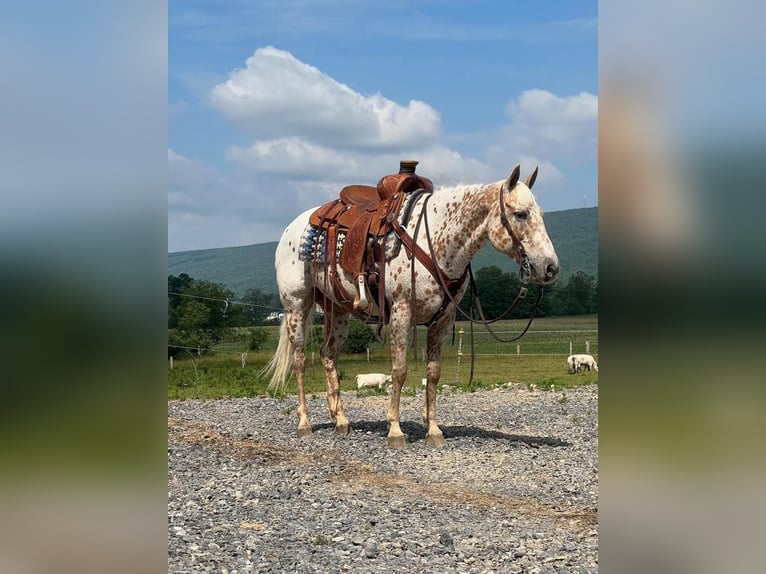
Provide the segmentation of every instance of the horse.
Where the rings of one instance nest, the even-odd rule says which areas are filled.
[[[312,435],[304,389],[305,355],[304,347],[308,320],[315,302],[325,306],[325,342],[320,353],[326,379],[328,408],[337,434],[346,435],[352,430],[342,406],[337,368],[339,353],[349,331],[349,314],[366,317],[383,315],[388,323],[392,364],[392,388],[387,416],[388,425],[387,444],[390,448],[405,448],[407,439],[400,426],[400,396],[407,374],[407,354],[408,332],[414,325],[426,325],[427,382],[422,417],[427,426],[426,443],[432,446],[445,446],[446,442],[436,419],[436,391],[441,372],[441,353],[455,319],[457,306],[467,287],[466,277],[470,261],[487,242],[519,264],[521,282],[545,285],[555,281],[560,269],[557,255],[544,225],[543,212],[531,191],[537,176],[537,166],[522,183],[518,164],[507,179],[488,184],[463,184],[439,188],[414,198],[407,221],[400,217],[400,242],[386,262],[380,284],[384,297],[384,309],[375,301],[363,312],[340,300],[336,289],[328,287],[328,269],[326,263],[300,259],[300,246],[315,207],[297,216],[284,230],[275,252],[275,267],[279,295],[285,314],[281,322],[279,341],[275,354],[264,368],[263,374],[271,376],[269,388],[283,389],[291,367],[296,376],[298,395],[298,437]],[[334,278],[346,292],[354,292],[357,277],[337,267]],[[433,263],[427,265],[417,252],[431,254]],[[458,287],[447,290],[445,281]]]

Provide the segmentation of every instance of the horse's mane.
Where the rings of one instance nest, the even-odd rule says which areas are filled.
[[[477,191],[488,186],[487,184],[475,183],[470,183],[463,181],[448,185],[440,184],[434,189],[434,193],[459,192]]]

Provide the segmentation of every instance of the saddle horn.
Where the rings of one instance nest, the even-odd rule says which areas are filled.
[[[507,189],[509,190],[513,188],[519,180],[520,174],[520,164],[517,164],[509,177],[506,182]]]
[[[536,180],[538,173],[538,167],[540,166],[535,166],[534,170],[532,172],[527,178],[525,181],[526,186],[530,189],[532,188]]]

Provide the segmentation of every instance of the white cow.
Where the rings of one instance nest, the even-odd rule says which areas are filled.
[[[392,383],[392,376],[380,373],[371,373],[369,374],[358,374],[355,378],[358,389],[369,388],[375,388],[382,389],[384,385]]]
[[[576,354],[568,356],[567,362],[570,373],[578,372],[582,369],[586,367],[589,371],[593,370],[598,371],[598,366],[595,360],[591,355],[585,354]]]

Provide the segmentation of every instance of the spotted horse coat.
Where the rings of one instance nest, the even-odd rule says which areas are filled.
[[[543,213],[531,191],[537,175],[537,167],[524,182],[519,180],[520,167],[516,166],[507,180],[481,185],[460,185],[438,188],[431,195],[418,198],[404,229],[425,252],[431,252],[423,228],[416,236],[415,228],[423,210],[432,241],[435,263],[447,278],[456,279],[463,276],[471,260],[488,241],[499,251],[505,253],[520,265],[525,279],[540,284],[553,283],[559,271],[558,258],[543,223]],[[412,262],[406,249],[399,249],[385,267],[385,298],[390,307],[389,334],[392,365],[392,388],[387,416],[388,426],[387,444],[392,448],[406,447],[406,437],[400,427],[400,397],[407,373],[407,338],[411,326],[426,324],[427,383],[422,418],[427,427],[426,444],[440,446],[446,443],[436,420],[436,391],[441,372],[441,354],[455,317],[455,306],[465,291],[466,283],[459,289],[454,300],[445,301],[441,285],[419,260],[415,259],[413,280]],[[295,372],[298,391],[298,436],[312,435],[304,388],[306,331],[311,310],[321,292],[330,302],[334,299],[333,289],[322,291],[327,279],[324,264],[300,258],[300,243],[313,208],[299,215],[285,228],[276,250],[276,275],[280,298],[285,312],[281,325],[278,349],[263,371],[271,376],[270,388],[283,388],[291,368]],[[338,434],[348,434],[351,428],[342,406],[337,368],[339,353],[349,331],[349,314],[337,300],[327,325],[326,343],[320,352],[326,380],[328,408]],[[354,276],[338,268],[338,279],[346,292],[354,292]],[[376,302],[371,312],[379,313]]]

